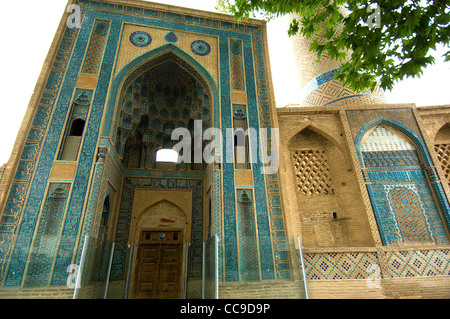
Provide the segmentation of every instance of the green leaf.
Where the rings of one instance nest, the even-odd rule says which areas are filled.
[[[248,18],[250,14],[259,13],[268,19],[292,12],[299,14],[301,22],[295,19],[290,23],[288,30],[289,37],[297,34],[310,38],[319,33],[327,41],[323,43],[315,40],[309,49],[317,54],[319,60],[325,51],[335,60],[341,61],[342,72],[335,76],[345,85],[354,90],[374,89],[378,81],[381,88],[391,90],[395,82],[407,77],[421,76],[425,67],[435,62],[432,57],[427,56],[429,49],[435,49],[437,45],[445,45],[448,49],[450,42],[450,0],[430,0],[425,2],[400,0],[377,0],[381,10],[382,28],[369,28],[366,23],[371,13],[366,10],[369,1],[339,0],[235,0],[233,4],[228,0],[217,0],[217,6],[223,12],[230,13],[237,19]],[[342,15],[338,9],[343,6],[348,9],[348,14]],[[450,61],[450,50],[443,54],[444,61]],[[336,32],[339,25],[342,32]]]

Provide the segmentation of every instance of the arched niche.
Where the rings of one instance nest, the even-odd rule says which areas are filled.
[[[188,220],[186,214],[179,206],[168,200],[163,199],[147,208],[140,214],[136,222],[137,232],[139,235],[143,229],[162,229],[160,230],[176,228],[177,229],[183,229],[185,234],[188,223]]]
[[[291,167],[286,171],[291,173],[292,178],[287,179],[292,184],[288,186],[295,194],[296,201],[295,206],[291,211],[291,216],[297,216],[299,222],[293,221],[293,225],[298,224],[300,230],[293,230],[302,234],[302,242],[305,247],[334,247],[357,246],[372,246],[374,243],[367,217],[364,213],[364,204],[360,194],[357,179],[348,156],[341,149],[338,142],[320,129],[312,125],[308,125],[289,139],[287,146],[290,160],[285,162]]]
[[[178,190],[168,189],[164,190],[143,188],[141,189],[135,189],[130,226],[129,237],[128,241],[138,243],[140,234],[143,229],[159,229],[176,228],[183,229],[183,241],[187,242],[191,241],[192,210],[192,190]]]
[[[434,192],[440,195],[442,189],[439,183],[430,183],[435,175],[429,153],[423,141],[414,133],[399,123],[388,119],[380,118],[369,123],[358,133],[355,146],[357,150],[359,159],[364,172],[368,193],[377,224],[381,239],[384,245],[418,245],[445,244],[449,243],[446,227],[443,221],[448,205],[446,201],[435,201]],[[412,223],[413,228],[404,226]]]
[[[129,63],[117,74],[112,85],[102,135],[109,136],[114,144],[119,158],[123,160],[124,166],[128,166],[127,155],[129,150],[134,150],[134,146],[138,145],[141,149],[139,164],[139,168],[156,168],[156,152],[160,149],[171,148],[177,141],[171,141],[171,134],[175,128],[187,128],[193,138],[194,121],[201,120],[203,131],[214,125],[214,115],[218,110],[218,92],[215,81],[202,65],[185,52],[172,44],[167,44],[150,51],[138,57]]]
[[[434,144],[449,144],[450,142],[450,123],[447,123],[441,127],[437,132],[434,139]]]

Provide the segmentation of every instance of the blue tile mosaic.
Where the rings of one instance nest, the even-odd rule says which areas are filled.
[[[378,117],[364,124],[356,136],[355,146],[360,160],[361,166],[365,168],[364,174],[367,184],[367,190],[371,201],[383,245],[400,244],[411,241],[411,234],[405,234],[404,226],[405,222],[402,216],[412,214],[408,219],[415,220],[416,226],[423,229],[421,237],[417,235],[414,240],[418,241],[431,242],[438,244],[448,244],[449,242],[444,225],[439,212],[439,206],[444,215],[444,219],[448,226],[448,200],[438,195],[444,193],[439,188],[440,182],[429,183],[425,173],[427,167],[433,166],[430,156],[423,140],[410,129],[397,121],[385,117]],[[384,150],[362,151],[361,141],[367,130],[380,124],[392,127],[400,131],[410,138],[417,150]],[[413,210],[408,206],[405,211],[398,202],[403,199],[394,198],[392,194],[400,193],[414,194],[416,203]],[[405,118],[401,111],[397,111],[397,120]],[[433,190],[436,195],[437,203],[433,196]],[[360,118],[367,118],[366,114]]]
[[[54,252],[57,246],[67,202],[69,198],[71,183],[50,183],[47,196],[43,208],[36,237],[34,242],[26,275],[25,287],[40,286],[47,286],[52,271],[52,267],[54,263]]]
[[[84,22],[81,29],[66,29],[34,118],[15,177],[1,222],[0,245],[0,281],[5,286],[21,286],[39,214],[43,201],[52,165],[55,159],[74,91],[78,75],[82,67],[92,30],[97,19],[108,22],[109,33],[98,32],[105,37],[103,56],[98,68],[92,68],[99,76],[98,84],[92,97],[91,112],[85,127],[84,141],[80,150],[76,173],[62,228],[50,285],[63,287],[67,279],[67,266],[77,262],[82,245],[79,235],[89,233],[89,226],[82,223],[86,213],[92,221],[90,196],[100,196],[95,191],[87,192],[97,172],[93,167],[96,156],[102,118],[105,111],[107,116],[102,136],[108,137],[114,109],[105,107],[122,25],[125,22],[171,29],[174,33],[179,31],[218,36],[220,55],[220,83],[216,83],[220,91],[213,92],[216,110],[215,125],[220,123],[225,137],[226,127],[232,127],[231,118],[229,52],[229,38],[237,39],[243,43],[243,69],[245,73],[249,125],[255,128],[271,128],[271,121],[261,30],[257,27],[126,6],[84,0],[77,2],[85,13]],[[287,261],[285,236],[278,236],[279,232],[284,232],[277,175],[261,175],[262,164],[257,163],[253,165],[254,191],[262,279],[287,278],[286,270],[278,260]],[[215,190],[223,199],[223,206],[218,207],[222,215],[215,219],[223,222],[221,253],[224,266],[221,278],[227,281],[235,281],[239,279],[236,207],[233,164],[225,163],[220,167],[222,188]],[[188,179],[157,178],[128,177],[129,184],[164,188],[177,187],[194,189],[197,193],[195,197],[201,199],[202,180]],[[201,215],[194,215],[193,230],[193,259],[190,270],[191,276],[198,277],[201,270]],[[126,218],[120,218],[117,228],[118,250],[124,249],[128,224]],[[114,278],[121,278],[123,262],[120,252],[115,258]],[[124,200],[120,208],[124,217],[131,208],[131,202]],[[124,187],[122,197],[129,198],[132,194],[132,187]],[[166,38],[170,45],[176,46],[175,37]],[[206,54],[205,48],[200,49],[197,44],[195,53]],[[272,225],[268,220],[275,217],[280,218]],[[220,174],[213,179],[220,181]],[[192,203],[199,208],[200,203]],[[274,253],[279,257],[274,261]]]

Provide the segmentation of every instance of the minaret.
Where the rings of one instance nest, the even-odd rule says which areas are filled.
[[[325,106],[373,104],[385,103],[383,91],[378,87],[372,92],[368,90],[356,93],[348,88],[343,86],[340,81],[334,80],[334,74],[340,70],[340,62],[331,60],[326,52],[323,53],[321,60],[317,63],[317,54],[309,51],[309,47],[314,39],[319,39],[319,43],[324,41],[317,35],[309,39],[298,34],[290,38],[293,51],[296,62],[298,82],[301,93],[301,106]],[[299,17],[293,14],[287,17],[290,20],[297,17],[297,21]]]

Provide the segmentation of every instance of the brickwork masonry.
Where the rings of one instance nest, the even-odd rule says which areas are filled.
[[[307,286],[310,299],[450,299],[450,277],[446,276],[438,276],[436,277],[402,278],[397,278],[381,279],[379,287],[370,287],[365,280],[349,279],[351,280],[333,280],[309,281]],[[219,294],[219,299],[294,299],[303,298],[302,282],[298,281],[288,281],[284,283],[259,283],[255,282],[243,283],[220,283]]]
[[[18,288],[0,288],[0,299],[72,299],[74,290],[66,287],[58,287],[56,288],[28,288],[24,289]]]

